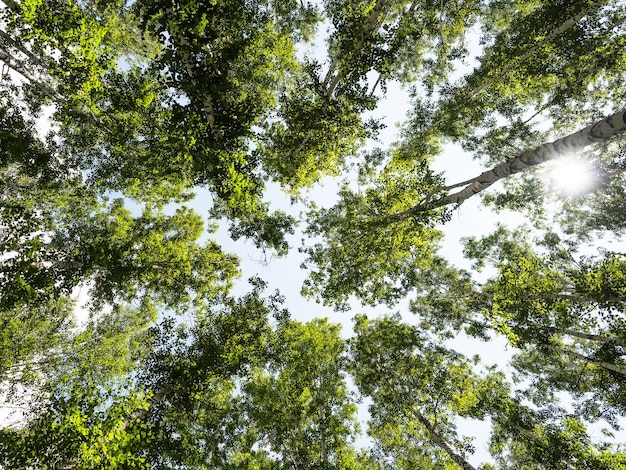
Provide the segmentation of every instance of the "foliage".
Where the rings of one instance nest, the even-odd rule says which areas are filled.
[[[362,172],[360,179],[365,188],[355,191],[346,185],[339,191],[340,201],[331,208],[312,211],[307,233],[314,236],[325,235],[321,242],[302,249],[309,256],[304,266],[315,266],[303,288],[305,295],[316,295],[322,298],[326,304],[344,308],[349,295],[353,294],[366,304],[386,303],[391,305],[410,291],[423,271],[427,271],[433,260],[433,251],[442,235],[436,228],[436,224],[447,217],[446,211],[435,211],[424,213],[412,213],[413,202],[424,194],[436,191],[438,179],[432,176],[424,163],[417,164],[405,163],[387,167],[379,174]]]
[[[625,4],[609,0],[425,0],[326,0],[314,3],[289,0],[204,1],[128,0],[4,0],[0,15],[0,378],[3,401],[24,411],[21,422],[0,427],[0,465],[7,468],[442,469],[507,469],[626,469],[624,449],[592,434],[589,424],[619,428],[626,412],[625,260],[623,251],[602,246],[597,236],[619,239],[624,227],[624,135]],[[302,224],[305,281],[301,293],[343,313],[355,305],[389,309],[374,318],[357,314],[352,332],[324,318],[292,319],[280,294],[264,294],[265,282],[257,277],[239,298],[229,293],[240,273],[238,257],[223,250],[218,242],[227,224],[231,239],[246,238],[266,255],[287,255],[298,224]],[[474,266],[462,270],[439,248],[452,209],[478,193],[488,206],[526,213],[538,231],[498,227],[489,236],[465,240],[465,254]],[[407,86],[411,104],[395,143],[383,149],[371,149],[383,125],[379,107],[389,89]],[[546,181],[550,162],[573,153],[597,175],[594,184],[567,195]],[[450,183],[434,164],[451,141],[486,164],[483,172]],[[508,374],[452,348],[462,338],[492,347],[492,340],[506,342],[512,357]],[[307,191],[329,178],[341,179],[335,201],[316,205]],[[485,426],[491,458],[483,458],[462,422]],[[280,189],[299,209],[278,210],[270,195]]]

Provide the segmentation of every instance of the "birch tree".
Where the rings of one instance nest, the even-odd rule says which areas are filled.
[[[339,203],[329,210],[311,213],[309,230],[313,235],[328,233],[327,241],[304,249],[314,270],[304,289],[332,304],[334,295],[340,305],[351,293],[363,299],[364,294],[349,285],[361,286],[379,283],[392,290],[400,286],[394,276],[394,266],[374,262],[368,274],[348,268],[357,258],[349,251],[350,241],[357,238],[352,225],[366,223],[371,227],[357,236],[368,246],[370,240],[393,238],[386,231],[407,240],[385,248],[381,259],[395,259],[394,265],[408,264],[414,237],[430,223],[445,221],[446,214],[475,194],[482,194],[497,181],[511,181],[512,195],[490,196],[501,207],[509,200],[509,207],[535,209],[540,203],[542,191],[532,191],[541,183],[521,187],[514,175],[529,175],[532,170],[560,157],[592,150],[605,153],[608,144],[618,142],[625,128],[619,95],[621,88],[614,83],[621,75],[621,52],[607,52],[624,40],[622,4],[599,2],[517,2],[511,10],[504,11],[495,3],[484,7],[494,15],[485,21],[484,51],[479,60],[479,66],[457,82],[438,88],[413,91],[415,107],[408,117],[401,138],[392,149],[380,152],[377,158],[365,158],[358,187],[346,183]],[[446,141],[459,142],[489,164],[480,175],[449,183],[428,168]],[[407,185],[420,191],[406,193],[406,200],[400,209],[389,205],[385,212],[353,207],[353,201],[366,197],[369,191],[386,192],[389,174],[396,174]],[[538,130],[532,125],[542,117],[550,119],[551,132]],[[354,280],[338,295],[334,277]],[[583,57],[595,64],[591,69],[582,64],[571,70],[569,66]],[[548,62],[552,68],[547,72],[541,67]],[[572,134],[574,122],[579,130]],[[578,112],[582,107],[593,112]],[[406,227],[410,219],[415,227]],[[611,178],[620,178],[616,171]],[[536,35],[525,36],[532,30]]]
[[[361,393],[372,399],[368,432],[372,436],[385,459],[391,459],[395,468],[461,468],[470,470],[476,468],[468,461],[474,450],[470,440],[457,435],[454,414],[470,417],[485,417],[492,400],[497,400],[498,395],[509,393],[500,375],[496,373],[481,377],[472,372],[472,361],[453,351],[428,343],[428,339],[416,328],[403,323],[392,317],[371,321],[362,316],[356,316],[355,336],[350,345],[356,382]]]
[[[547,253],[538,254],[519,239],[515,241],[495,236],[481,242],[471,242],[469,252],[480,256],[481,249],[495,242],[501,246],[495,250],[499,275],[485,286],[490,298],[486,312],[495,328],[504,332],[512,343],[521,349],[514,363],[521,376],[531,378],[537,387],[570,392],[577,399],[577,408],[586,419],[595,420],[603,419],[615,426],[615,417],[623,413],[623,375],[626,371],[623,366],[623,320],[620,313],[623,309],[622,255],[618,253],[605,252],[599,257],[581,257],[571,248],[567,249],[554,234],[546,237]]]

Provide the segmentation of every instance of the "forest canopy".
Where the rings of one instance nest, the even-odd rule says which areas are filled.
[[[613,434],[623,427],[626,404],[626,253],[617,248],[626,228],[626,87],[626,3],[616,0],[324,0],[316,2],[285,0],[2,0],[0,14],[0,412],[18,414],[0,425],[0,469],[465,469],[626,469],[626,449]],[[299,291],[289,282],[273,293],[262,275],[250,278],[244,293],[234,294],[233,285],[242,283],[242,254],[226,251],[217,232],[226,226],[231,240],[246,240],[269,259],[300,255],[306,278]],[[495,213],[489,235],[460,241],[468,267],[462,267],[440,247],[453,211],[470,199]],[[379,138],[386,124],[380,106],[400,87],[411,102],[392,144]],[[566,191],[547,183],[549,171],[565,174],[568,165],[553,164],[575,156],[594,178]],[[483,170],[451,182],[437,164],[460,165],[445,153],[451,144],[464,151],[457,159],[475,159]],[[461,336],[486,351],[505,343],[512,359],[497,365],[450,345]],[[300,296],[336,310],[332,316],[299,321],[287,299]],[[339,189],[322,204],[311,195],[331,179]],[[293,203],[290,209],[277,209],[271,197],[278,190]],[[506,210],[524,215],[525,226],[507,226]],[[464,422],[486,430],[479,446]]]

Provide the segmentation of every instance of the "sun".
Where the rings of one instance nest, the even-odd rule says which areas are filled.
[[[572,157],[566,157],[556,161],[549,175],[550,180],[554,187],[563,192],[570,195],[579,194],[588,190],[592,187],[596,176],[593,171],[593,169],[589,162],[580,158]]]

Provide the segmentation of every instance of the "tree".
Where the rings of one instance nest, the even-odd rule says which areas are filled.
[[[375,178],[375,182],[368,181],[363,195],[345,186],[340,195],[340,201],[330,210],[312,211],[309,232],[313,234],[326,234],[326,241],[304,250],[309,256],[309,262],[319,268],[305,285],[306,291],[318,293],[328,303],[343,302],[348,294],[362,295],[356,286],[367,286],[366,290],[371,292],[369,283],[385,285],[374,292],[375,298],[385,300],[387,290],[396,278],[399,266],[408,264],[428,266],[428,255],[414,253],[430,236],[424,234],[437,222],[446,221],[448,213],[442,207],[454,204],[458,206],[470,197],[484,190],[495,182],[532,166],[546,162],[566,152],[579,151],[595,142],[605,142],[626,131],[624,113],[620,111],[572,135],[523,153],[474,178],[455,185],[443,186],[440,178],[429,170],[425,162],[396,164],[393,160],[377,174],[369,170],[365,175]],[[359,269],[354,270],[354,262],[360,258],[346,248],[357,235],[359,239],[368,245],[367,239],[380,246],[382,239],[388,247],[380,252],[385,260],[393,261],[368,263],[369,273],[362,277]],[[339,292],[334,280],[336,273],[341,273],[347,266],[351,275],[340,274],[343,292]],[[369,258],[377,256],[373,247],[365,253]],[[410,286],[409,275],[402,273],[400,277]],[[446,193],[459,186],[465,186],[462,190],[451,194]],[[423,252],[432,253],[432,244]],[[393,158],[399,158],[401,152],[396,152]],[[406,294],[407,287],[399,291]]]
[[[481,419],[490,413],[490,403],[508,391],[500,373],[491,373],[482,377],[471,371],[478,358],[472,361],[453,351],[429,343],[428,338],[416,328],[400,322],[398,318],[390,317],[372,321],[357,315],[354,338],[351,344],[352,370],[361,393],[372,399],[368,434],[375,438],[384,459],[390,458],[395,468],[454,468],[475,469],[468,461],[468,453],[473,453],[472,441],[457,436],[454,421],[455,415]]]
[[[202,220],[190,210],[180,209],[172,217],[146,210],[141,217],[132,217],[120,199],[108,204],[99,204],[94,195],[79,189],[77,193],[71,194],[63,206],[53,205],[54,201],[42,201],[38,208],[41,223],[32,228],[33,236],[14,231],[5,240],[15,240],[4,246],[4,252],[17,251],[17,255],[3,262],[3,307],[8,308],[28,302],[35,303],[44,296],[69,295],[76,286],[92,283],[90,292],[94,306],[99,307],[106,302],[127,301],[146,296],[169,308],[178,309],[195,302],[205,302],[218,293],[229,289],[232,277],[237,274],[237,265],[233,257],[223,254],[215,242],[200,246],[196,242],[203,230]],[[29,219],[30,228],[36,220]]]
[[[61,465],[65,468],[92,469],[107,467],[115,469],[130,468],[146,469],[150,468],[144,459],[136,454],[137,450],[150,441],[151,436],[140,423],[125,423],[125,417],[132,411],[148,405],[144,397],[133,393],[124,395],[122,391],[111,392],[95,389],[76,391],[69,396],[46,403],[48,408],[40,411],[39,415],[24,428],[15,430],[4,429],[0,430],[0,463],[15,469],[46,468],[53,465]],[[114,404],[103,410],[99,407],[108,401]]]
[[[363,468],[357,462],[357,455],[351,444],[357,431],[356,416],[357,408],[348,390],[345,369],[345,342],[339,337],[340,327],[321,319],[305,324],[292,321],[283,322],[278,327],[270,344],[269,359],[263,369],[253,371],[252,376],[243,385],[247,414],[258,434],[259,442],[265,443],[273,453],[277,454],[282,462],[281,468]]]
[[[181,466],[205,468],[370,468],[367,457],[356,452],[351,444],[356,432],[356,406],[348,392],[343,367],[345,345],[339,334],[339,327],[320,320],[307,324],[292,321],[281,305],[279,295],[261,298],[262,283],[256,280],[254,290],[240,299],[224,298],[221,304],[204,313],[193,326],[178,325],[170,317],[151,330],[155,348],[146,358],[131,389],[146,399],[133,409],[123,397],[114,398],[112,412],[123,406],[127,413],[120,415],[122,435],[139,430],[150,439],[135,449],[134,454],[151,468],[170,468]],[[104,426],[109,422],[91,409],[80,408],[85,416]],[[279,322],[275,328],[270,327],[270,314]]]
[[[478,268],[490,264],[497,269],[497,274],[474,292],[466,306],[468,314],[463,321],[477,323],[505,335],[509,343],[517,349],[512,362],[519,380],[528,380],[530,387],[528,392],[538,406],[553,400],[561,392],[569,392],[575,401],[576,418],[592,421],[603,420],[613,427],[617,425],[617,417],[623,414],[624,399],[623,394],[624,373],[623,360],[623,320],[620,313],[623,309],[622,280],[622,254],[605,252],[595,257],[577,255],[574,243],[562,240],[552,232],[534,242],[544,250],[534,249],[528,241],[528,235],[525,231],[509,232],[501,226],[498,231],[480,240],[469,239],[466,246],[467,255],[476,261]]]
[[[209,242],[202,247],[196,242],[204,230],[202,219],[187,208],[181,208],[171,215],[147,207],[139,217],[133,216],[120,198],[109,202],[83,183],[66,162],[66,154],[51,140],[44,144],[34,135],[34,123],[25,119],[18,108],[3,100],[1,137],[6,144],[2,168],[4,190],[0,206],[3,233],[0,250],[5,256],[0,267],[0,308],[9,309],[25,304],[34,304],[51,296],[69,295],[76,286],[92,283],[91,293],[94,305],[117,300],[131,301],[135,296],[147,295],[170,308],[176,308],[195,299],[200,301],[229,288],[231,278],[237,274],[237,263],[232,256],[223,254],[215,243]]]
[[[169,201],[187,198],[194,185],[207,183],[222,202],[221,208],[236,219],[247,220],[248,231],[261,232],[259,244],[267,238],[274,248],[280,249],[281,240],[275,243],[263,234],[276,225],[289,225],[291,219],[280,213],[271,216],[268,223],[263,222],[268,207],[261,200],[262,181],[252,172],[254,168],[245,163],[247,152],[240,150],[250,143],[245,137],[258,115],[238,132],[237,114],[247,113],[243,108],[228,117],[235,130],[234,140],[241,139],[238,150],[230,147],[228,151],[201,147],[204,139],[197,116],[184,117],[187,107],[182,104],[184,89],[177,90],[163,69],[168,67],[178,75],[179,71],[170,66],[159,65],[159,56],[168,52],[157,44],[156,37],[147,29],[144,36],[139,29],[150,25],[149,5],[135,5],[136,9],[127,9],[124,2],[104,5],[99,2],[70,3],[33,1],[10,4],[6,15],[13,37],[5,42],[4,58],[6,64],[27,80],[23,86],[11,86],[17,96],[26,98],[35,112],[41,109],[42,94],[55,106],[54,120],[58,122],[64,150],[77,171],[90,173],[89,185],[102,193],[112,189],[161,206]],[[261,90],[271,104],[274,92],[266,91],[265,74],[284,59],[257,69],[253,63],[236,78],[244,83],[242,94],[257,98]],[[257,46],[273,48],[281,40],[269,31]],[[249,34],[258,26],[254,9],[247,13],[250,17]],[[191,80],[186,89],[200,91],[197,80]],[[251,51],[248,57],[274,57],[273,53],[261,54]],[[216,87],[223,97],[227,95],[228,88]],[[289,45],[285,43],[285,60],[289,61]],[[256,105],[256,101],[245,98],[246,103]],[[230,51],[231,57],[238,55],[235,49]],[[49,24],[60,24],[56,30]],[[226,107],[238,105],[225,102]]]
[[[376,103],[375,89],[390,76],[411,76],[425,62],[419,54],[439,41],[437,61],[429,69],[440,70],[463,50],[463,31],[477,19],[476,0],[463,1],[449,16],[417,8],[416,2],[374,2],[371,6],[331,2],[324,5],[325,14],[335,19],[330,42],[332,61],[323,79],[319,74],[319,65],[312,61],[296,62],[294,40],[306,40],[322,16],[312,7],[295,7],[292,14],[281,1],[227,6],[190,2],[175,5],[156,1],[136,2],[128,9],[123,1],[105,6],[99,2],[58,3],[34,1],[9,2],[6,14],[13,37],[5,42],[4,56],[6,63],[30,82],[30,86],[54,102],[65,145],[81,171],[88,171],[99,185],[121,191],[133,197],[149,197],[167,201],[199,185],[207,185],[216,197],[214,212],[233,219],[232,235],[255,237],[258,244],[285,251],[283,237],[294,221],[281,212],[271,214],[261,198],[266,178],[282,183],[295,193],[329,174],[338,174],[346,160],[378,128],[376,123],[364,123],[361,114]],[[370,91],[361,83],[372,68],[380,74]],[[61,26],[56,32],[47,25],[53,16]],[[300,18],[293,27],[285,20],[290,14]],[[119,63],[131,64],[126,71]],[[89,46],[99,49],[90,54]]]
[[[378,175],[372,172],[361,172],[360,181],[365,183],[372,177],[378,176],[380,184],[368,186],[364,192],[353,192],[346,184],[340,192],[340,202],[331,208],[312,211],[312,216],[306,232],[312,236],[324,235],[322,241],[302,249],[309,257],[303,266],[316,268],[311,273],[303,288],[303,294],[310,296],[319,295],[326,304],[344,308],[350,294],[355,294],[363,302],[369,304],[386,303],[390,305],[405,295],[417,281],[415,277],[420,271],[428,269],[434,258],[433,252],[442,233],[435,227],[448,216],[444,210],[436,210],[412,216],[410,212],[414,199],[436,187],[439,181],[424,165],[405,164],[401,165],[389,165]]]
[[[145,459],[139,454],[143,446],[152,439],[148,428],[132,415],[147,408],[149,396],[143,391],[136,388],[129,376],[136,373],[139,360],[148,355],[153,343],[147,329],[156,319],[155,308],[147,302],[139,308],[120,306],[91,320],[84,326],[67,331],[55,342],[49,342],[46,350],[30,352],[30,357],[25,355],[7,371],[3,370],[2,385],[16,387],[12,401],[21,405],[25,415],[24,421],[15,426],[0,428],[0,465],[12,468],[46,468],[52,465],[83,469],[108,468],[148,468]],[[13,339],[18,340],[24,333],[18,333]]]
[[[598,445],[592,442],[583,422],[576,416],[567,414],[556,406],[551,406],[538,412],[523,404],[518,398],[503,400],[495,410],[493,417],[493,431],[490,442],[490,450],[496,459],[499,468],[510,469],[541,468],[572,469],[596,468],[601,469],[619,468],[624,465],[625,454],[618,448],[609,444]]]
[[[148,408],[134,414],[154,435],[154,441],[142,449],[152,468],[169,468],[182,465],[197,468],[246,468],[247,462],[271,462],[264,449],[254,450],[255,435],[245,418],[240,398],[235,391],[236,385],[267,357],[267,342],[271,334],[270,315],[286,315],[281,309],[279,297],[271,296],[266,299],[261,297],[263,282],[256,282],[253,291],[239,299],[225,297],[216,301],[211,307],[198,312],[194,324],[187,326],[178,322],[173,318],[167,318],[151,330],[155,342],[151,354],[145,358],[138,372],[138,388],[151,394]]]
[[[552,2],[540,3],[518,2],[517,9],[505,12],[495,3],[489,7],[495,21],[485,20],[487,46],[479,67],[454,86],[441,87],[442,99],[432,103],[432,92],[415,91],[415,107],[405,127],[402,138],[393,149],[374,159],[366,159],[362,167],[368,178],[360,181],[358,190],[353,186],[342,191],[339,202],[329,213],[334,213],[333,227],[351,227],[353,220],[369,221],[368,237],[389,238],[382,227],[397,228],[398,220],[413,219],[417,225],[429,227],[423,220],[439,220],[438,216],[449,205],[457,205],[502,179],[557,157],[565,151],[581,151],[593,143],[607,142],[626,130],[621,110],[599,121],[600,106],[595,109],[596,122],[572,134],[546,144],[547,133],[534,131],[525,116],[537,117],[535,102],[550,102],[560,132],[582,117],[576,106],[593,102],[593,96],[600,103],[611,103],[615,87],[608,87],[601,76],[619,77],[620,54],[612,55],[603,45],[623,41],[623,32],[619,25],[624,12],[620,6],[601,2]],[[307,251],[312,265],[317,267],[306,288],[322,297],[329,304],[329,297],[338,296],[331,277],[353,263],[354,254],[346,252],[345,257],[335,252],[335,245],[348,246],[354,234],[340,240],[337,234],[342,230],[325,226],[326,213],[313,212],[309,216],[313,234],[330,233],[328,240]],[[465,143],[465,147],[496,165],[477,176],[458,183],[447,184],[429,169],[429,163],[439,152],[444,139]],[[390,203],[383,213],[370,211],[371,204],[362,209],[347,211],[346,207],[369,190],[384,193],[391,185],[387,175],[395,172],[402,167],[402,178],[416,178],[412,187],[420,188],[421,192],[405,194],[412,201],[397,209]],[[514,181],[512,192],[495,201],[502,207],[505,203],[518,209],[540,203],[532,191],[538,184],[519,187]],[[406,259],[414,240],[408,235],[405,243],[383,249],[386,257]],[[576,60],[568,60],[573,47],[581,57],[589,57],[596,66],[593,71],[582,65],[570,74],[564,71]],[[387,283],[394,268],[386,268],[374,275],[378,283]],[[538,71],[546,61],[542,54],[549,57],[554,70],[547,74]],[[538,32],[531,40],[526,34],[529,30]],[[495,122],[497,117],[504,121],[504,125]],[[341,304],[347,292],[339,296]],[[608,20],[603,24],[603,15],[608,15]],[[349,293],[360,294],[352,287]],[[530,149],[520,153],[519,148]]]

